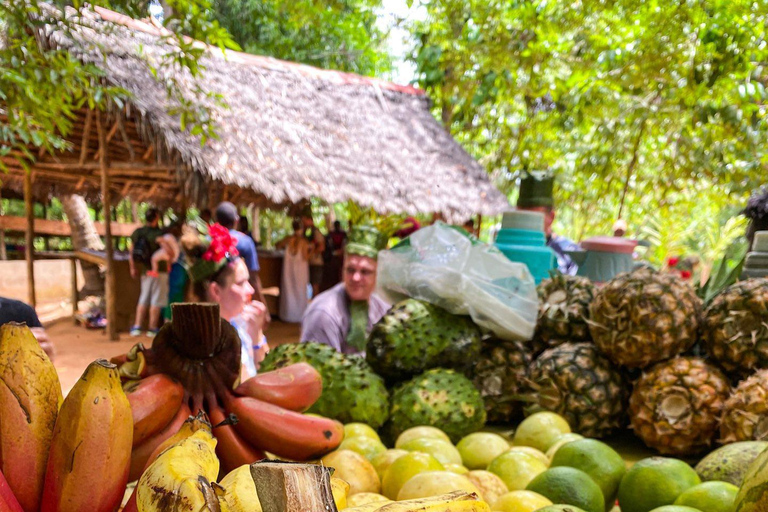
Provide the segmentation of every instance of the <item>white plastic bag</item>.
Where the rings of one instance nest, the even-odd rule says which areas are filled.
[[[538,310],[538,299],[534,279],[525,264],[512,262],[493,246],[479,242],[456,229],[439,222],[414,232],[410,237],[393,248],[379,253],[377,285],[380,294],[393,303],[409,297],[435,304],[454,314],[470,315],[475,323],[490,330],[501,339],[530,341],[534,332]]]

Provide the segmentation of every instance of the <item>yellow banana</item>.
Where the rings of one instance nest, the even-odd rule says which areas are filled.
[[[201,429],[162,452],[143,474],[137,486],[137,502],[139,512],[221,512],[218,486],[214,483],[219,471],[219,462],[215,454],[216,441],[209,429]]]
[[[347,499],[351,485],[341,478],[331,477],[330,481],[333,498],[337,508],[339,511],[347,508]]]
[[[29,328],[22,324],[8,323],[0,327],[0,469],[25,512],[36,512],[40,509],[46,467],[58,411],[62,401],[61,388],[56,370]]]
[[[462,491],[457,491],[451,493],[433,497],[387,503],[383,505],[379,503],[374,503],[346,509],[345,512],[490,512],[490,506],[485,502],[479,499],[475,493],[469,493]],[[371,508],[377,505],[380,507],[377,508]]]
[[[227,474],[219,483],[225,489],[224,500],[229,512],[263,512],[258,497],[253,479],[251,475],[249,465],[245,464]]]

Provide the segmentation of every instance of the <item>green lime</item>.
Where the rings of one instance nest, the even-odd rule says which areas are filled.
[[[484,432],[477,432],[468,435],[459,441],[456,447],[461,455],[464,466],[470,469],[486,469],[492,460],[509,449],[509,443],[501,436],[497,434]]]
[[[604,495],[607,510],[614,504],[621,480],[626,472],[626,463],[618,453],[605,443],[592,439],[582,439],[580,440],[572,441],[564,445],[557,451],[552,459],[551,467],[565,466],[575,468],[585,472],[597,483]]]
[[[555,442],[558,437],[571,432],[570,426],[564,418],[552,412],[543,411],[533,414],[522,421],[515,432],[513,440],[514,445],[533,447],[545,453]]]
[[[430,454],[444,465],[449,464],[462,464],[462,458],[458,450],[448,441],[436,438],[424,437],[411,440],[400,445],[399,448],[410,452],[417,451]]]
[[[409,453],[405,450],[389,449],[384,452],[377,455],[370,460],[375,469],[380,479],[383,479],[384,474],[391,464],[398,458]]]
[[[552,444],[545,454],[550,461],[559,449],[561,447],[571,442],[579,440],[584,439],[584,436],[574,433],[568,433],[559,436],[556,438],[554,444]]]
[[[510,491],[519,490],[524,490],[528,483],[539,474],[547,469],[547,465],[533,455],[527,453],[516,451],[508,451],[495,458],[488,467],[488,471],[500,477],[507,486]]]
[[[339,450],[346,449],[354,451],[365,457],[366,459],[371,460],[376,456],[386,451],[387,449],[381,441],[369,437],[360,436],[345,438],[338,447]]]
[[[345,439],[355,437],[369,437],[378,441],[380,441],[380,438],[377,432],[373,428],[366,424],[362,423],[353,422],[344,425],[344,435]]]
[[[572,505],[583,509],[588,512],[605,512],[605,500],[599,486],[585,472],[569,467],[555,467],[545,471],[532,480],[525,489],[536,492],[548,498],[554,503]]]
[[[666,505],[652,510],[651,512],[704,512],[698,509],[686,506]]]
[[[686,490],[701,483],[698,475],[689,465],[682,461],[676,459],[660,457],[649,457],[638,462],[626,472],[619,486],[618,498],[622,512],[648,512],[665,505],[672,505],[679,496]]]
[[[416,426],[408,429],[402,432],[398,437],[395,443],[395,448],[399,449],[401,445],[411,440],[425,437],[438,438],[450,442],[449,436],[439,429],[431,426]]]
[[[431,471],[443,471],[444,468],[442,464],[429,454],[418,452],[411,452],[396,459],[389,467],[384,474],[381,487],[383,495],[392,500],[396,500],[399,492],[404,484],[414,476],[420,473]]]
[[[708,481],[690,488],[683,492],[674,502],[675,505],[687,506],[709,512],[730,512],[734,509],[735,500],[739,490],[737,486],[726,482],[716,481]]]

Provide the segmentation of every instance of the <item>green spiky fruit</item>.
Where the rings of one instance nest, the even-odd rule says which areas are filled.
[[[321,374],[323,382],[322,395],[308,411],[335,419],[343,423],[360,422],[378,429],[386,420],[389,413],[389,396],[382,378],[375,374],[362,357],[342,354],[327,345],[311,342],[305,343],[281,345],[270,351],[261,365],[261,371],[269,371],[299,362],[305,362],[311,365]]]
[[[528,377],[529,366],[532,360],[532,355],[524,343],[513,341],[506,341],[493,338],[483,341],[482,351],[474,370],[473,383],[479,391],[484,401],[487,414],[487,421],[491,423],[505,423],[517,418],[522,412],[522,404],[519,397],[524,391],[524,384]]]
[[[745,376],[755,369],[768,368],[768,279],[752,279],[734,284],[727,288],[715,297],[705,312],[702,331],[704,344],[709,354],[729,373]]]
[[[630,400],[630,416],[632,427],[637,435],[648,445],[661,453],[680,456],[695,454],[710,446],[716,434],[722,410],[729,391],[729,384],[721,370],[699,358],[691,357],[679,357],[659,363],[643,374],[634,387]]]
[[[542,410],[548,410],[563,416],[574,431],[588,437],[604,437],[622,424],[627,395],[625,383],[619,370],[589,342],[566,343],[543,352],[531,365],[530,378],[535,402],[527,408],[527,414]]]
[[[643,368],[652,363],[678,355],[691,347],[697,340],[702,305],[693,288],[672,274],[657,272],[645,267],[631,272],[620,274],[597,291],[590,307],[590,331],[597,347],[615,363],[634,368]]]
[[[425,425],[437,427],[447,434],[455,444],[463,437],[482,428],[486,420],[486,413],[482,398],[470,380],[456,371],[437,368],[430,370],[400,385],[394,390],[391,400],[391,412],[387,430],[390,438],[395,439],[404,431],[412,427]]]
[[[367,361],[375,371],[389,382],[399,382],[410,378],[428,369],[439,367],[454,369],[467,374],[480,353],[481,335],[479,328],[466,316],[453,315],[443,309],[428,303],[413,299],[407,299],[393,306],[374,327],[369,337],[366,349]]]
[[[574,342],[591,340],[588,323],[589,315],[589,308],[594,296],[595,285],[587,278],[579,276],[572,276],[556,273],[550,278],[543,280],[537,287],[540,303],[535,336],[536,345],[541,347],[537,352],[556,346],[568,341]]]

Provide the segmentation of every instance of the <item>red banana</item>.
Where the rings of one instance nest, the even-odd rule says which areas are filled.
[[[179,409],[184,395],[184,389],[180,383],[164,374],[155,374],[141,380],[130,382],[124,385],[124,390],[131,406],[133,421],[133,445],[138,446],[168,425]]]
[[[138,479],[146,468],[151,462],[150,458],[157,448],[173,435],[176,434],[186,419],[191,415],[191,411],[187,405],[182,403],[171,422],[159,432],[145,441],[140,445],[134,447],[131,456],[131,463],[128,482],[133,481]]]
[[[337,421],[322,417],[304,415],[260,400],[248,397],[234,397],[229,395],[224,397],[227,412],[235,414],[238,419],[235,429],[251,444],[271,453],[297,461],[314,460],[337,448],[344,436],[343,425]]]
[[[24,512],[21,506],[9,486],[2,472],[0,472],[0,512]]]
[[[258,399],[294,411],[304,411],[313,405],[322,394],[322,377],[319,372],[310,365],[302,362],[272,371],[261,373],[241,383],[235,390],[236,394]]]
[[[252,463],[265,458],[265,454],[252,446],[239,435],[233,426],[239,420],[233,420],[233,415],[228,416],[219,406],[209,408],[209,415],[213,429],[212,431],[218,442],[216,446],[216,453],[221,463],[222,470],[224,475],[237,468],[243,465]]]

